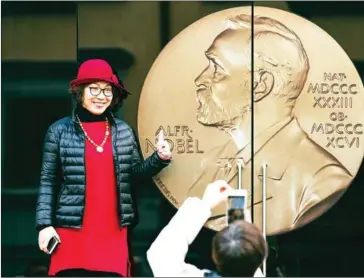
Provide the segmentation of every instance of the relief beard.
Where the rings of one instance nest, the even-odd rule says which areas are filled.
[[[208,126],[214,126],[231,125],[233,120],[237,118],[242,117],[249,111],[250,111],[251,107],[250,103],[233,103],[235,102],[224,103],[219,107],[211,98],[205,102],[202,103],[197,112],[197,121],[201,124]]]

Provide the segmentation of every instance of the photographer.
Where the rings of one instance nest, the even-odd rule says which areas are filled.
[[[155,277],[204,277],[208,276],[243,277],[263,276],[259,267],[267,256],[267,246],[266,242],[258,228],[248,222],[250,218],[245,216],[246,221],[238,220],[224,228],[215,235],[212,244],[212,257],[215,264],[217,272],[206,270],[201,270],[190,264],[185,263],[185,257],[188,251],[188,248],[202,228],[207,219],[210,217],[212,209],[226,200],[229,193],[233,189],[224,181],[219,180],[208,185],[204,193],[202,200],[195,197],[188,198],[182,205],[166,227],[160,233],[147,252],[147,258],[151,268]]]

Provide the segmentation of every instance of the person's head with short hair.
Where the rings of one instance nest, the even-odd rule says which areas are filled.
[[[268,254],[268,249],[267,244],[260,230],[254,225],[242,220],[237,220],[220,231],[214,236],[212,244],[212,258],[220,275],[227,277],[253,277],[258,267],[261,265]]]

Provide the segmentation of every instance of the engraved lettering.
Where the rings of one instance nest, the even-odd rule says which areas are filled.
[[[349,87],[349,92],[352,94],[357,94],[358,93],[356,89],[355,92],[352,88],[355,87],[356,88],[356,84],[351,84]]]
[[[316,127],[316,123],[314,123],[311,130],[311,134],[313,134],[316,128],[316,133],[317,132],[321,131],[319,130],[322,129],[322,133],[324,134],[324,132],[323,125],[321,124],[317,127]]]
[[[187,126],[182,126],[182,135],[183,137],[185,132],[186,134],[186,136],[191,139],[193,138],[189,135],[188,130],[189,132],[189,127]]]
[[[355,145],[356,148],[359,148],[359,137],[353,137],[351,140],[346,137],[336,137],[338,138],[332,137],[327,137],[328,142],[326,146],[327,148],[329,147],[336,148],[344,148],[346,147],[351,148]]]
[[[352,108],[352,97],[313,97],[314,101],[313,107],[326,108]]]
[[[313,86],[313,85],[314,84],[310,83],[308,91],[309,94],[311,90],[312,91],[314,91],[311,93],[315,93],[317,90],[319,94],[320,93],[319,86],[319,85],[317,82],[314,89]]]
[[[175,126],[175,133],[176,135],[180,133],[181,126]]]
[[[332,142],[336,139],[334,137],[332,138],[327,137],[328,142],[329,141],[326,146],[326,148],[331,147],[329,146],[333,146],[333,148],[335,148],[335,144]]]
[[[161,129],[163,132],[164,136],[167,136],[167,134],[163,127],[164,126],[160,126],[157,130],[155,134],[155,136],[159,136],[158,135]]]
[[[340,81],[344,81],[342,80],[346,78],[346,73],[324,73],[324,80],[335,81],[335,80]]]
[[[203,150],[199,150],[199,142],[200,141],[196,140],[196,153],[204,153],[204,151]]]
[[[332,124],[325,124],[325,134],[331,134],[333,133],[335,129],[334,130],[334,125]]]
[[[145,141],[144,147],[145,153],[155,152],[156,148],[155,146],[158,140],[157,137],[161,130],[167,138],[164,139],[169,143],[171,151],[176,154],[202,154],[205,152],[201,148],[199,144],[199,140],[191,136],[192,130],[188,126],[182,125],[175,125],[177,126],[168,125],[166,126],[159,126],[155,133],[155,145],[152,144],[152,140],[148,137]]]
[[[316,94],[326,94],[331,93],[336,95],[339,94],[350,94],[354,95],[357,94],[356,86],[358,86],[355,84],[351,84],[349,85],[344,83],[340,85],[338,83],[334,83],[330,85],[326,83],[315,83],[317,84],[310,83],[308,91],[308,93]]]
[[[329,116],[330,120],[335,121],[342,121],[346,119],[348,117],[342,112],[331,112]]]
[[[165,138],[165,142],[166,141],[169,143],[171,152],[174,150],[174,143],[171,139],[167,138]],[[156,142],[157,144],[157,139]]]
[[[341,120],[347,117],[342,112],[336,113],[338,112],[334,112],[330,114],[330,118],[335,122],[333,123],[328,123],[322,124],[324,123],[318,124],[314,123],[311,129],[311,134],[318,133],[325,135],[332,135],[332,137],[327,137],[326,148],[350,148],[354,147],[359,148],[360,141],[359,137],[352,137],[352,135],[363,135],[363,124],[357,123],[359,124],[345,123]],[[340,123],[335,123],[339,119]],[[335,135],[341,135],[337,137]],[[350,136],[344,136],[348,134]]]
[[[174,198],[169,190],[164,184],[158,176],[156,176],[153,178],[155,182],[159,188],[165,195],[174,205],[179,206],[179,205],[178,201]]]
[[[311,129],[311,134],[316,133],[320,133],[320,132],[325,135],[334,133],[341,134],[348,134],[350,135],[355,134],[359,135],[363,134],[363,124],[355,124],[354,127],[352,123],[343,124],[345,123],[331,124],[332,123],[321,124],[323,123],[319,124],[314,123]]]
[[[177,153],[184,153],[185,151],[184,140],[182,139],[178,139],[176,140],[177,144]]]
[[[344,131],[339,129],[340,127],[344,127],[344,125],[345,124],[341,123],[337,125],[337,134],[344,134]]]
[[[356,124],[353,129],[355,134],[361,134],[359,135],[363,134],[363,128],[362,130],[363,125],[361,124]],[[361,130],[359,131],[356,129],[361,128]]]
[[[148,153],[149,153],[149,148],[151,148],[151,152],[157,151],[156,150],[156,148],[154,144],[148,139],[146,139],[145,142],[145,152]]]
[[[169,126],[167,126],[167,130],[168,136],[174,136],[174,133],[171,132],[171,127]]]
[[[193,140],[189,139],[187,141],[186,139],[187,153],[194,153],[193,147],[194,148],[193,144]]]

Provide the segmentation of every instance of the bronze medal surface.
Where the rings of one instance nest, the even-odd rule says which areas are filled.
[[[173,163],[153,179],[166,198],[177,208],[190,196],[201,197],[207,184],[218,179],[226,180],[233,188],[238,188],[237,161],[243,163],[242,187],[248,190],[248,208],[251,202],[252,167],[254,172],[254,223],[262,229],[262,184],[261,165],[267,163],[267,191],[266,195],[267,235],[275,235],[295,229],[312,221],[332,207],[349,187],[357,172],[363,159],[364,147],[363,127],[364,119],[364,103],[363,84],[352,62],[339,44],[324,31],[311,22],[293,14],[278,9],[254,7],[254,18],[250,15],[250,6],[221,11],[207,16],[192,24],[175,37],[158,56],[148,74],[143,87],[139,105],[138,124],[139,139],[144,157],[151,156],[160,128],[172,147]],[[211,218],[204,224],[208,229],[219,230],[226,225],[225,206],[221,205],[213,211]],[[251,72],[251,25],[254,19],[254,69]],[[251,151],[252,121],[254,126],[253,156]],[[254,84],[250,84],[253,73]]]

